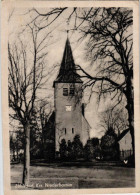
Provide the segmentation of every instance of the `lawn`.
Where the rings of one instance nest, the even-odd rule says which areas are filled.
[[[124,167],[120,167],[109,165],[91,166],[93,165],[78,167],[73,165],[71,166],[60,166],[57,164],[44,164],[40,165],[35,165],[31,166],[30,173],[30,188],[43,189],[50,188],[48,189],[55,188],[103,188],[134,187],[135,185],[135,169],[133,168]],[[16,165],[11,165],[11,179],[12,189],[16,189],[17,183],[20,184],[22,180],[22,174],[23,166],[22,164],[18,164]]]

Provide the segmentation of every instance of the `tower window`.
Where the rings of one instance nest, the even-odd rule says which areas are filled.
[[[74,128],[72,128],[72,134],[74,134]]]
[[[68,88],[63,88],[63,94],[64,96],[68,96]]]
[[[66,127],[65,129],[65,135],[66,133]]]
[[[71,111],[72,110],[72,106],[65,106],[66,110],[67,111]]]
[[[69,95],[73,96],[74,94],[74,88],[70,88],[70,92]]]

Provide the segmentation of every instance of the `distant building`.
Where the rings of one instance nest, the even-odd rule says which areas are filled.
[[[10,161],[13,162],[11,161],[15,161],[19,160],[21,155],[23,155],[24,151],[24,150],[19,147],[20,143],[20,142],[17,136],[19,132],[20,131],[9,131],[10,137]]]
[[[55,109],[47,124],[46,129],[46,138],[45,138],[47,143],[51,142],[55,142],[55,151],[59,151],[60,143],[62,139],[65,139],[67,143],[68,140],[72,141],[76,134],[80,134],[79,135],[84,146],[89,138],[89,134],[90,126],[86,119],[84,115],[84,105],[82,102],[82,86],[83,82],[78,74],[77,74],[75,65],[69,40],[67,39],[65,46],[62,62],[60,68],[58,75],[53,84],[54,90],[54,107]]]
[[[130,131],[131,130],[127,129],[125,130],[119,135],[118,140],[120,151],[120,159],[123,160],[127,158],[133,154],[132,142],[131,133],[130,135]]]

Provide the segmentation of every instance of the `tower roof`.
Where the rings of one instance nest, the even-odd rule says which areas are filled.
[[[54,84],[55,82],[66,83],[80,83],[83,81],[79,78],[81,77],[76,73],[76,69],[73,57],[71,46],[69,41],[68,38],[67,38],[64,51],[62,60],[60,68],[59,73],[55,81],[54,80]]]

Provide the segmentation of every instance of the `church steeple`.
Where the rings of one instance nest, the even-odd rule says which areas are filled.
[[[62,60],[60,68],[59,73],[55,81],[54,80],[54,84],[55,82],[66,83],[82,83],[82,80],[81,80],[79,75],[76,73],[76,69],[73,57],[71,46],[68,38],[67,38],[64,51]]]
[[[89,138],[89,128],[86,123],[87,123],[86,120],[83,115],[82,110],[82,95],[83,97],[82,83],[83,83],[80,77],[81,76],[77,74],[76,70],[76,66],[73,58],[71,46],[68,38],[67,38],[65,46],[61,64],[60,65],[60,69],[57,77],[55,81],[54,82],[54,97],[55,119],[55,147],[56,151],[60,152],[60,143],[62,139],[65,139],[67,143],[69,139],[72,142],[76,134],[80,135],[81,140],[84,146],[85,144]]]
[[[58,76],[64,73],[63,72],[63,71],[67,71],[72,70],[75,72],[75,66],[73,57],[71,48],[70,43],[68,39],[69,38],[67,38],[65,46],[65,48],[62,61],[59,74]]]

